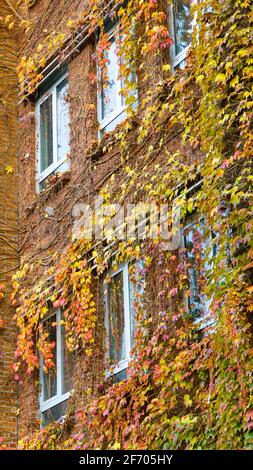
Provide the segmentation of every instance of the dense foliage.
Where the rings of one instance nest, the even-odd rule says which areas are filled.
[[[119,244],[114,266],[125,259],[140,258],[144,260],[144,273],[147,279],[155,261],[163,267],[159,280],[163,288],[155,294],[160,301],[158,311],[154,312],[146,301],[138,302],[134,353],[127,380],[112,386],[97,398],[88,400],[84,408],[74,410],[64,424],[54,423],[20,443],[21,448],[97,448],[116,449],[120,448],[229,449],[249,448],[252,444],[252,310],[252,271],[253,265],[252,226],[252,89],[253,64],[252,53],[252,2],[248,0],[204,0],[193,6],[197,19],[187,66],[172,76],[163,54],[171,43],[163,7],[168,3],[154,0],[131,0],[117,12],[125,35],[120,41],[121,54],[129,61],[122,61],[122,74],[126,81],[125,95],[133,85],[130,79],[129,57],[142,77],[143,96],[139,108],[140,124],[134,135],[145,156],[131,168],[127,161],[134,144],[129,137],[132,131],[132,110],[127,121],[120,127],[115,139],[121,146],[125,182],[118,188],[113,178],[102,191],[108,202],[118,195],[118,200],[124,201],[132,192],[132,199],[137,199],[140,191],[147,201],[172,201],[180,193],[181,214],[197,212],[206,222],[203,238],[210,240],[210,233],[215,234],[208,246],[204,258],[200,253],[200,243],[196,243],[195,254],[202,272],[214,244],[218,245],[218,252],[202,282],[203,291],[210,301],[210,315],[214,322],[211,330],[197,339],[193,320],[186,312],[182,292],[187,291],[188,265],[184,250],[177,253],[163,250],[159,235],[154,242],[138,244],[134,241]],[[52,348],[41,328],[40,320],[48,313],[48,298],[54,306],[66,307],[64,318],[68,348],[86,356],[87,363],[91,365],[97,324],[96,302],[92,287],[92,277],[100,278],[110,262],[110,250],[105,258],[86,241],[73,241],[62,255],[56,254],[50,270],[31,292],[27,280],[37,268],[26,263],[15,276],[13,300],[20,302],[17,308],[17,322],[19,329],[16,370],[24,360],[30,373],[39,367],[38,353],[44,354],[46,367],[52,367]],[[23,59],[19,71],[22,82],[31,67],[33,76],[32,87],[36,86],[38,61],[44,58],[39,56],[29,60],[32,64]],[[103,59],[108,43],[108,34],[101,32],[97,59],[106,77],[106,63]],[[183,145],[176,153],[169,153],[166,147],[167,140],[178,131]],[[203,182],[195,196],[187,196],[187,186],[196,180],[197,174]],[[73,414],[79,430],[66,440],[64,432]],[[198,153],[205,154],[205,158],[190,164],[186,154],[189,147]],[[166,164],[157,162],[152,168],[153,174],[151,179],[148,166],[160,152],[167,155]],[[93,1],[93,13],[89,16],[91,32],[94,28],[98,2]],[[96,273],[88,262],[92,249]],[[137,28],[139,40],[133,37],[133,24]],[[160,66],[161,72],[159,82],[156,73]],[[224,203],[227,210],[222,214]]]

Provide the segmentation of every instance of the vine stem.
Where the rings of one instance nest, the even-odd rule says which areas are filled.
[[[5,2],[9,7],[15,15],[16,16],[22,21],[23,19],[18,13],[9,1],[10,0],[4,0]]]

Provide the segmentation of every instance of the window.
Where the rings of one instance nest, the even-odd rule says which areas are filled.
[[[47,177],[57,171],[64,171],[69,168],[66,159],[69,149],[69,120],[68,105],[66,100],[67,88],[67,80],[65,76],[60,79],[39,98],[36,103],[37,139],[37,186],[38,190],[44,189]]]
[[[183,243],[186,253],[188,268],[188,281],[189,293],[186,299],[187,305],[187,309],[194,321],[198,329],[201,330],[213,323],[209,310],[211,301],[202,293],[203,275],[207,275],[209,270],[212,269],[213,259],[216,256],[217,248],[216,244],[209,238],[203,240],[204,225],[203,221],[199,221],[195,218],[185,225],[183,232]],[[203,267],[202,273],[201,271],[201,259],[206,261]]]
[[[106,357],[107,377],[113,375],[116,381],[123,380],[126,376],[126,370],[129,363],[131,350],[134,342],[135,316],[137,303],[142,302],[142,298],[144,283],[142,271],[143,265],[142,261],[139,261],[131,265],[134,269],[134,274],[135,282],[131,281],[129,273],[131,266],[127,263],[123,265],[115,272],[109,272],[109,282],[104,284],[105,320],[105,325],[107,334],[106,343]]]
[[[51,422],[59,419],[65,414],[67,406],[67,401],[69,397],[72,384],[73,356],[68,351],[66,347],[64,335],[64,328],[61,324],[62,314],[60,310],[58,310],[43,322],[44,329],[48,332],[48,337],[47,341],[55,343],[53,360],[55,364],[55,367],[45,372],[43,366],[43,361],[41,361],[40,377],[41,385],[40,408],[42,419],[42,425],[45,426]]]
[[[174,0],[174,3],[170,10],[170,30],[171,30],[174,42],[173,46],[171,49],[172,61],[174,69],[179,68],[183,68],[185,65],[186,56],[191,42],[191,37],[192,33],[193,25],[190,9],[192,1],[190,0]]]
[[[119,78],[119,58],[117,54],[115,36],[115,27],[109,31],[109,36],[110,46],[106,53],[107,63],[107,82],[104,87],[100,76],[100,85],[98,91],[98,120],[100,127],[100,134],[111,131],[121,122],[126,118],[126,109],[127,107],[125,98],[121,93],[124,84],[122,79]],[[136,101],[136,90],[134,90],[130,92]],[[136,79],[134,72],[131,78],[134,82]]]
[[[128,264],[125,264],[114,273],[110,273],[110,282],[106,285],[105,292],[105,323],[107,334],[107,338],[106,351],[107,349],[106,359],[107,365],[112,369],[114,375],[119,375],[119,379],[124,378],[121,372],[126,370],[130,359],[131,343],[131,329],[130,308],[130,296],[129,281]],[[112,375],[108,371],[107,376]]]

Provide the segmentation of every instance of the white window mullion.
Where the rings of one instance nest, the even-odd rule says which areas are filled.
[[[41,148],[40,129],[40,105],[41,103],[39,102],[36,107],[36,138],[35,142],[37,142],[36,164],[36,173],[37,185],[38,183],[38,179],[41,172]]]
[[[53,97],[53,104],[52,121],[53,129],[53,164],[56,164],[57,162],[58,147],[57,136],[57,86],[55,86],[52,93]]]
[[[174,17],[174,10],[173,5],[171,5],[167,8],[169,8],[169,27],[170,35],[173,41],[173,43],[169,49],[170,54],[170,58],[172,66],[172,70],[174,73],[175,53],[175,36]]]
[[[122,88],[122,79],[119,78],[120,68],[120,59],[117,54],[117,38],[115,34],[114,38],[115,42],[115,50],[117,57],[117,83],[116,81],[117,89],[117,108],[119,111],[121,110],[123,106],[122,101],[122,96],[120,92]]]
[[[123,270],[123,279],[124,301],[124,311],[125,327],[125,331],[126,353],[126,359],[128,360],[130,359],[131,345],[131,334],[130,329],[131,331],[130,318],[130,302],[129,281],[128,268],[128,264],[125,264]]]
[[[56,328],[56,355],[56,359],[57,365],[56,363],[57,381],[57,395],[59,398],[62,394],[62,376],[63,372],[62,355],[62,342],[61,327],[60,323],[61,319],[61,311],[57,309],[56,318],[57,325]]]
[[[111,376],[108,370],[108,364],[110,364],[110,327],[109,323],[110,321],[109,316],[110,314],[109,309],[108,288],[108,283],[103,287],[104,293],[104,297],[105,317],[104,322],[106,334],[105,339],[105,361],[106,373],[106,377],[107,377]]]
[[[43,359],[41,355],[40,357],[40,368],[39,372],[40,384],[40,393],[39,398],[40,404],[40,408],[41,410],[44,402],[44,392],[45,384],[44,379],[43,366],[44,368]]]

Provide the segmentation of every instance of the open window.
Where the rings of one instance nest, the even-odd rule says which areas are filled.
[[[53,421],[58,420],[64,416],[66,412],[68,401],[72,387],[73,356],[66,348],[64,327],[61,323],[62,318],[62,314],[61,310],[58,310],[43,321],[43,328],[48,334],[47,341],[55,344],[53,351],[54,356],[53,359],[55,367],[46,371],[45,372],[43,360],[41,360],[40,375],[41,388],[40,403],[40,409],[43,427]]]
[[[48,176],[57,172],[61,172],[67,170],[69,166],[67,159],[69,148],[69,115],[68,104],[66,100],[68,87],[66,75],[57,80],[40,98],[36,101],[36,124],[37,146],[37,191],[44,189]]]

